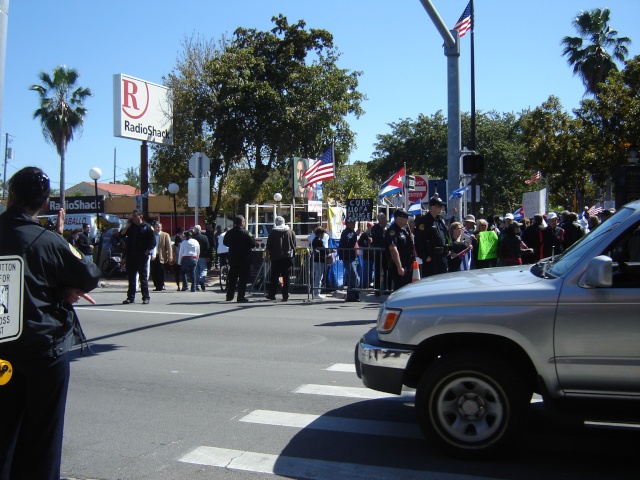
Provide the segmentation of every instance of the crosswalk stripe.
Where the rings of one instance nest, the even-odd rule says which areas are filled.
[[[425,439],[417,424],[396,422],[378,421],[316,415],[263,410],[255,410],[239,420],[243,422],[299,428],[306,428],[351,433],[386,436],[415,439]]]
[[[461,474],[451,474],[443,472],[431,472],[358,464],[267,454],[205,446],[200,446],[178,460],[182,462],[258,473],[262,473],[294,478],[302,478],[314,480],[342,480],[346,478],[357,480],[411,479],[430,480],[473,480],[490,479],[486,477],[480,477]]]
[[[352,364],[337,363],[332,365],[325,369],[325,370],[330,371],[345,372],[354,373],[356,372],[355,366],[356,365]]]
[[[414,397],[413,393],[405,392],[400,396],[383,392],[375,391],[367,388],[357,387],[348,387],[328,385],[308,384],[301,386],[294,390],[294,393],[298,393],[318,395],[333,396],[367,399],[395,399],[405,401],[413,401]]]

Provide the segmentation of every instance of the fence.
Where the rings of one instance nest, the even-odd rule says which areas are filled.
[[[305,289],[308,296],[313,293],[315,274],[319,268],[322,272],[322,279],[319,287],[322,292],[339,290],[344,288],[345,269],[350,268],[351,261],[356,264],[358,280],[355,290],[370,293],[377,291],[384,293],[389,293],[386,271],[382,266],[384,249],[371,247],[350,249],[336,248],[328,248],[324,261],[315,261],[308,247],[297,247],[292,258],[293,264],[290,275],[290,289]],[[252,291],[265,291],[270,279],[270,262],[263,254],[263,259],[252,285]],[[377,279],[375,273],[376,269],[379,269]]]

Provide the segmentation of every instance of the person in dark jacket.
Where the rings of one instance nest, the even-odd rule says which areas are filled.
[[[528,254],[532,253],[532,249],[528,248],[522,241],[520,237],[520,224],[514,221],[505,228],[502,241],[499,245],[499,257],[502,262],[502,266],[522,265],[522,258],[523,254]]]
[[[394,291],[410,283],[412,279],[412,271],[414,256],[414,247],[413,238],[408,226],[409,216],[407,212],[403,209],[397,209],[394,213],[394,221],[388,228],[386,232],[385,238],[387,249],[388,267],[388,271],[392,285]]]
[[[558,226],[558,217],[556,213],[552,212],[547,215],[547,220],[548,226],[540,231],[540,259],[550,257],[553,255],[558,255],[564,251],[564,230]]]
[[[85,255],[92,256],[93,251],[94,247],[91,242],[89,235],[90,231],[90,225],[86,223],[83,223],[82,228],[82,232],[78,235],[75,246]]]
[[[339,241],[338,251],[343,263],[344,271],[343,275],[344,277],[343,282],[347,287],[346,302],[360,302],[359,294],[356,288],[359,286],[360,280],[358,273],[358,258],[356,250],[357,238],[357,234],[355,230],[356,222],[352,220],[347,219]]]
[[[6,336],[0,346],[0,358],[11,363],[13,372],[7,384],[0,386],[0,404],[4,413],[0,417],[0,479],[20,479],[59,480],[60,474],[65,409],[70,373],[69,350],[78,338],[84,339],[78,320],[72,305],[82,297],[94,303],[86,294],[98,285],[100,271],[90,258],[83,255],[63,238],[64,210],[60,210],[54,232],[43,228],[37,220],[39,212],[46,209],[50,190],[50,180],[40,168],[26,167],[15,173],[8,183],[9,191],[7,209],[0,217],[0,257],[12,256],[18,259],[1,259],[3,272],[12,277],[7,282],[10,289],[16,280],[23,289],[22,298],[13,296],[11,290],[7,292],[7,312],[3,316],[21,328],[10,341]],[[22,279],[19,272],[8,266],[22,263]],[[4,323],[2,333],[6,334],[11,324]]]
[[[121,231],[121,236],[126,238],[126,267],[128,279],[128,285],[127,298],[122,304],[127,304],[134,303],[136,290],[136,276],[139,276],[140,286],[143,304],[148,304],[150,299],[148,284],[148,277],[150,254],[156,244],[155,234],[152,227],[143,220],[142,213],[138,210],[133,210],[132,215],[127,224]]]
[[[429,201],[429,212],[421,217],[416,221],[415,244],[417,254],[422,260],[422,277],[426,277],[442,273],[447,273],[448,269],[448,253],[451,247],[451,241],[448,230],[444,220],[441,215],[444,204],[439,197],[434,196]]]
[[[233,218],[233,228],[226,233],[223,238],[223,243],[229,248],[228,257],[229,268],[228,281],[226,295],[226,301],[233,300],[236,288],[238,292],[237,299],[237,303],[247,303],[249,300],[245,298],[246,288],[250,272],[252,251],[255,246],[255,239],[245,228],[245,220],[243,216],[238,215]]]
[[[274,300],[279,282],[279,278],[283,278],[282,295],[283,301],[288,301],[289,296],[290,272],[293,265],[293,256],[296,245],[296,237],[292,230],[285,223],[283,216],[277,216],[275,219],[275,225],[269,234],[266,245],[265,254],[270,261],[270,280],[268,292],[266,298],[270,300]]]

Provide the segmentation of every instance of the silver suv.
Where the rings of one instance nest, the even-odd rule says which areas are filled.
[[[476,457],[500,453],[513,444],[525,423],[533,394],[542,396],[545,409],[585,420],[627,422],[640,421],[640,222],[640,200],[627,205],[561,255],[545,259],[534,265],[457,272],[427,278],[394,292],[380,308],[376,327],[364,335],[356,347],[356,371],[368,388],[400,395],[403,385],[416,389],[415,404],[419,423],[427,438],[440,448],[459,456]]]

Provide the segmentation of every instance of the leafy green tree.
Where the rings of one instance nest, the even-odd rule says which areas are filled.
[[[610,27],[610,11],[607,7],[603,9],[598,8],[582,12],[571,22],[580,36],[574,37],[569,36],[564,37],[561,44],[564,46],[563,53],[575,74],[580,76],[588,93],[594,94],[599,91],[599,86],[608,76],[610,72],[617,71],[616,60],[621,62],[625,60],[628,54],[628,46],[632,41],[627,37],[618,37],[618,31]]]
[[[87,111],[84,105],[86,98],[92,96],[91,90],[77,85],[79,74],[75,69],[59,66],[54,69],[52,76],[45,72],[39,73],[40,84],[34,84],[30,88],[38,93],[40,100],[40,107],[33,113],[33,118],[39,118],[45,140],[54,145],[60,157],[60,195],[61,205],[65,205],[65,157],[68,144],[74,137],[74,133],[81,130]]]
[[[360,104],[365,96],[357,91],[359,73],[338,68],[339,53],[334,46],[332,35],[325,30],[307,29],[304,20],[290,25],[285,17],[281,15],[272,19],[276,26],[269,33],[240,27],[229,40],[223,38],[217,47],[205,42],[195,46],[205,47],[187,50],[182,60],[166,82],[174,91],[174,125],[176,125],[175,111],[187,124],[174,134],[174,146],[157,149],[153,165],[157,178],[169,180],[164,173],[166,162],[175,162],[176,158],[199,147],[213,159],[212,175],[218,176],[218,189],[224,188],[225,175],[239,167],[249,172],[248,187],[237,200],[241,203],[253,203],[274,168],[283,174],[292,171],[291,163],[294,156],[315,157],[335,141],[337,165],[343,164],[354,144],[354,135],[345,119],[348,114],[358,117],[363,113]]]

